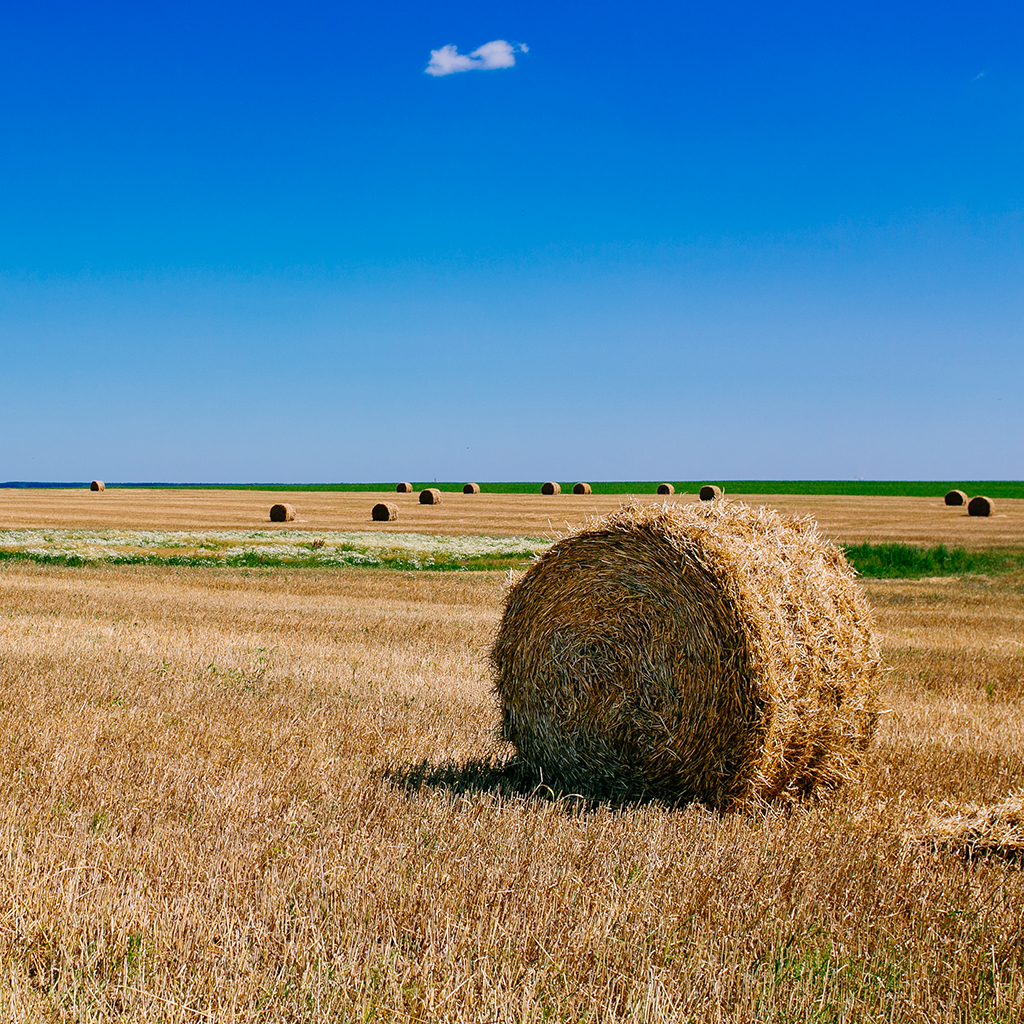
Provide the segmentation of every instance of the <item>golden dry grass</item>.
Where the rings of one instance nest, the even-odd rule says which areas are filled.
[[[1018,867],[991,858],[969,865],[904,840],[938,814],[1000,799],[1023,785],[1024,578],[868,584],[889,665],[874,756],[863,781],[826,801],[759,816],[555,800],[514,770],[505,770],[485,658],[500,608],[500,576],[93,566],[69,570],[13,562],[0,567],[0,822],[4,867],[0,875],[0,1019],[7,1021],[449,1021],[453,1024],[532,1021],[1019,1021],[1024,1013],[1022,962],[1024,883]]]
[[[628,497],[620,495],[463,494],[445,491],[440,506],[419,506],[417,494],[399,495],[394,492],[278,492],[118,489],[107,489],[101,502],[84,489],[60,490],[0,489],[0,529],[35,527],[198,530],[273,528],[301,531],[365,529],[368,509],[378,502],[396,502],[403,511],[401,521],[392,528],[383,523],[380,528],[409,532],[511,536],[556,536],[588,515],[603,515],[617,510]],[[814,515],[827,538],[848,543],[895,541],[908,543],[962,545],[969,549],[1024,548],[1024,500],[1001,499],[994,517],[970,518],[965,508],[947,508],[941,498],[753,495],[730,495],[753,505],[765,504],[789,515]],[[276,502],[291,503],[298,509],[297,521],[267,527],[267,507]],[[696,495],[677,495],[668,500],[695,503]],[[661,500],[650,494],[643,500]]]

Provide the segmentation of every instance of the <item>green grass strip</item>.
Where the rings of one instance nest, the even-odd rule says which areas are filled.
[[[928,548],[900,543],[873,544],[865,542],[859,545],[845,545],[843,549],[848,562],[865,578],[913,578],[964,575],[998,575],[1024,570],[1024,552],[969,551],[962,547],[947,548],[944,544]]]
[[[803,480],[708,480],[694,481],[663,481],[673,484],[678,495],[695,495],[704,484],[717,484],[728,494],[941,497],[951,489],[960,489],[971,495],[983,494],[991,498],[1024,498],[1024,481],[881,481]],[[365,483],[258,483],[236,484],[201,483],[181,484],[159,483],[107,483],[107,489],[126,488],[264,491],[273,492],[394,492],[397,481]],[[653,495],[661,481],[590,481],[594,494]],[[542,481],[519,482],[479,482],[482,493],[539,494]],[[414,491],[434,486],[446,492],[462,492],[463,482],[413,481]],[[50,485],[9,482],[0,487],[32,488]],[[564,493],[571,493],[575,481],[559,481]],[[69,488],[88,487],[88,483],[70,484],[61,485]]]

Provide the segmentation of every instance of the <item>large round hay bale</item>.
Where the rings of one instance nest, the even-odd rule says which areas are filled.
[[[283,503],[273,504],[270,510],[270,520],[274,522],[280,522],[293,521],[296,515],[294,507],[289,504]]]
[[[105,491],[105,483],[100,480],[92,480],[90,486],[90,490],[96,492]]]
[[[559,482],[549,481],[542,484],[541,493],[545,495],[559,495],[561,492],[561,488]]]
[[[373,506],[372,511],[372,520],[382,522],[397,521],[399,509],[397,505],[391,503],[381,502]]]
[[[772,510],[718,502],[711,505],[631,505],[608,517],[595,518],[554,545],[510,588],[491,656],[505,737],[550,786],[630,799],[654,796],[673,802],[699,800],[717,807],[795,799],[818,786],[833,787],[855,776],[872,736],[877,716],[876,680],[879,661],[869,610],[839,549],[820,537],[812,520],[784,518]]]
[[[668,495],[670,496],[675,494],[675,489],[673,484],[669,483],[660,483],[657,488],[657,495]]]
[[[979,495],[971,498],[968,504],[968,515],[975,516],[986,517],[991,515],[994,509],[994,502],[988,497]]]
[[[701,501],[710,501],[721,498],[723,493],[720,487],[716,485],[705,485],[700,488],[699,497]]]
[[[574,485],[573,489],[573,493],[577,495],[589,495],[593,492],[590,483],[580,482]]]
[[[963,506],[967,504],[968,500],[967,494],[963,490],[954,489],[946,493],[944,499],[945,506]]]
[[[463,494],[480,494],[480,484],[473,482],[471,483],[466,483],[463,488]]]
[[[429,505],[436,505],[441,503],[442,498],[441,491],[436,488],[426,488],[420,492],[419,497],[420,504]]]
[[[399,482],[396,487],[396,493],[413,493],[413,487],[411,483],[407,482]]]

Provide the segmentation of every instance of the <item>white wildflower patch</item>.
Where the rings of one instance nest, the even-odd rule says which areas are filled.
[[[549,547],[550,541],[531,537],[445,536],[414,533],[338,532],[301,533],[293,531],[150,531],[31,529],[23,530],[0,530],[0,555],[28,557],[38,560],[125,563],[234,565],[255,563],[288,564],[391,566],[406,568],[458,567],[464,562],[477,558],[530,558]]]

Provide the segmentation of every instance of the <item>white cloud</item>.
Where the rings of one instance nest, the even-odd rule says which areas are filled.
[[[504,40],[494,40],[484,44],[468,55],[460,54],[455,45],[447,45],[432,51],[430,60],[425,70],[427,74],[437,77],[470,70],[488,70],[513,67],[515,63],[515,54],[517,50],[523,53],[529,52],[526,44],[511,44]]]

